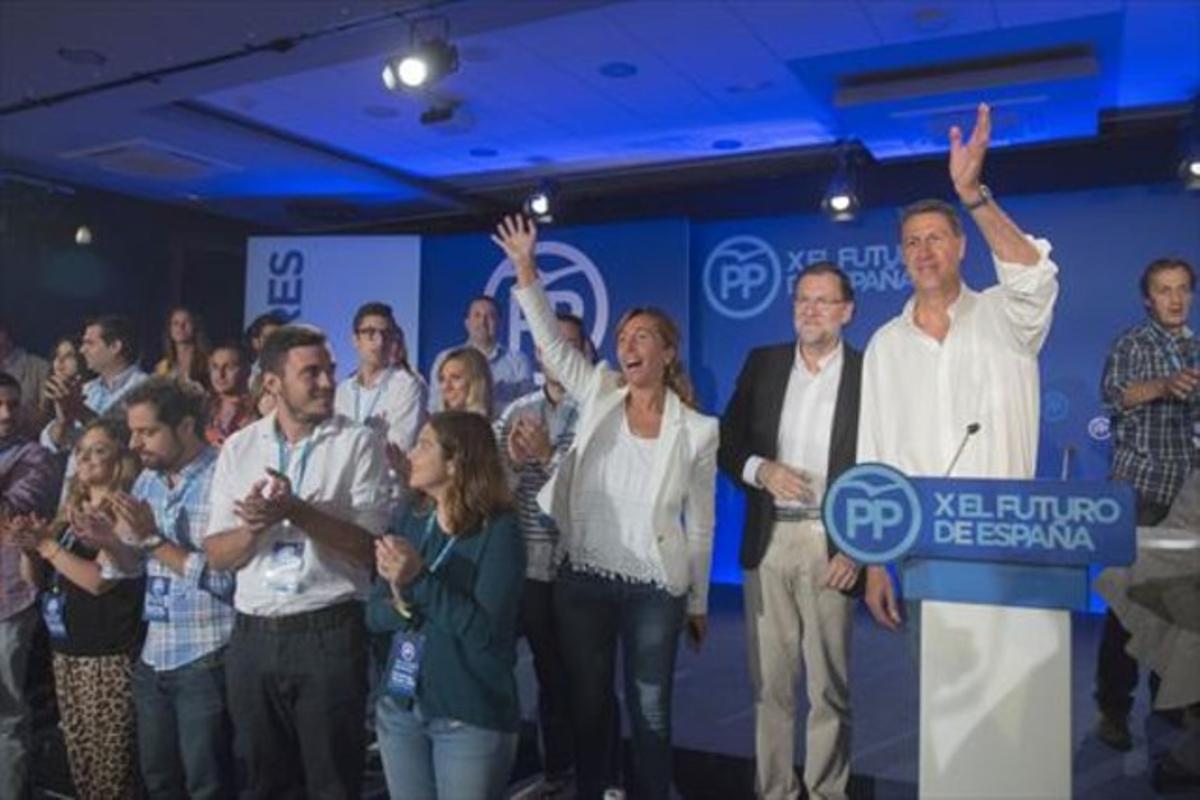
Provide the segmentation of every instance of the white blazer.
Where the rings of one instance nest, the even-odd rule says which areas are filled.
[[[677,596],[688,593],[688,614],[706,614],[712,551],[716,470],[719,430],[718,419],[690,410],[672,390],[667,393],[649,481],[654,490],[654,528],[669,590]],[[537,498],[540,506],[558,525],[564,552],[571,553],[572,531],[583,518],[573,510],[580,508],[574,474],[597,429],[610,415],[623,414],[628,388],[621,385],[620,374],[603,363],[594,365],[559,335],[556,317],[540,283],[514,291],[544,362],[581,406],[573,445]]]

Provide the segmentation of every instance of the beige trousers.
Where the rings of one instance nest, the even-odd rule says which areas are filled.
[[[828,559],[825,533],[819,521],[775,522],[770,543],[758,569],[744,571],[745,608],[750,672],[754,695],[757,793],[767,799],[800,797],[794,770],[795,748],[795,686],[803,656],[810,709],[806,727],[804,782],[810,798],[825,800],[846,799],[851,737],[851,718],[848,663],[850,650],[853,600],[823,585],[822,578]]]

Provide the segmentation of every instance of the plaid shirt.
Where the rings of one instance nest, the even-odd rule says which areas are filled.
[[[165,474],[152,470],[144,470],[133,486],[132,494],[151,505],[160,535],[188,551],[184,575],[179,575],[156,558],[148,557],[146,563],[146,607],[164,597],[168,616],[166,622],[150,619],[141,660],[158,671],[172,670],[190,663],[222,647],[228,642],[233,626],[235,613],[231,604],[235,586],[234,573],[209,569],[201,541],[208,524],[210,488],[216,465],[217,451],[208,446],[181,471],[175,487],[169,487]]]
[[[1189,329],[1180,336],[1172,336],[1155,321],[1151,320],[1129,330],[1116,340],[1108,357],[1102,381],[1103,398],[1112,420],[1114,451],[1111,477],[1131,482],[1140,500],[1170,505],[1190,470],[1200,467],[1200,450],[1197,446],[1195,426],[1200,425],[1200,393],[1194,392],[1186,401],[1170,397],[1128,408],[1121,408],[1122,395],[1129,385],[1166,377],[1186,366],[1200,367],[1200,344]]]

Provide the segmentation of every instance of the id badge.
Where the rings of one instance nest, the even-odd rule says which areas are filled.
[[[387,685],[388,692],[394,696],[409,698],[415,698],[425,640],[424,634],[414,632],[398,631],[393,638]]]
[[[58,592],[49,592],[42,595],[41,602],[42,616],[50,637],[56,640],[63,640],[67,638],[67,632],[65,624],[65,597]]]
[[[265,574],[266,583],[275,592],[283,594],[297,594],[300,588],[300,578],[304,560],[304,541],[290,541],[288,542],[277,542],[273,544]]]
[[[169,607],[171,587],[171,578],[164,576],[152,576],[147,581],[143,607],[143,620],[150,622],[169,622]]]

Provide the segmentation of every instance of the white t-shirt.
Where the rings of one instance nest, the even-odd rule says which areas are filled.
[[[211,513],[206,537],[241,525],[233,504],[245,496],[256,481],[266,478],[268,466],[288,475],[297,496],[327,513],[352,522],[377,535],[387,526],[389,486],[383,440],[369,429],[337,414],[318,425],[309,438],[293,444],[283,442],[274,413],[233,434],[222,447],[212,484]],[[325,608],[347,600],[366,600],[371,571],[319,546],[297,526],[283,522],[260,534],[255,555],[238,571],[234,605],[240,613],[258,616],[284,616]]]

